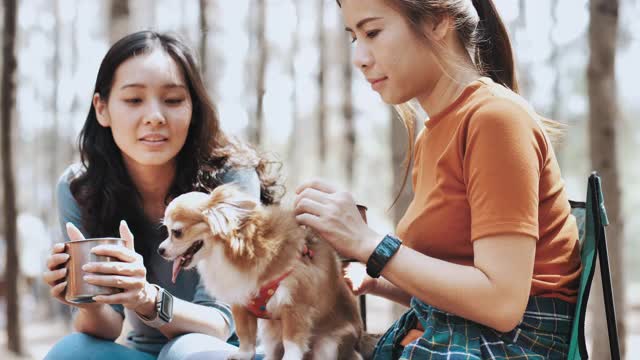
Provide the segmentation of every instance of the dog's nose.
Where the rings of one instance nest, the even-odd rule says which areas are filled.
[[[161,247],[159,247],[157,251],[160,256],[164,256],[165,252],[165,249]]]

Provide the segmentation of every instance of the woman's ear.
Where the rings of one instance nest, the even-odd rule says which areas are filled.
[[[432,39],[436,41],[443,41],[446,37],[449,31],[453,29],[453,25],[451,17],[445,15],[440,17],[434,21],[428,21],[425,25],[427,26],[427,30],[432,34]]]
[[[110,127],[110,120],[109,115],[107,109],[107,103],[102,98],[99,93],[95,93],[93,97],[93,104],[97,119],[100,125],[104,127]]]

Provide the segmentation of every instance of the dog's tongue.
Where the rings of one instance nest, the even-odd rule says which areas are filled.
[[[172,274],[172,283],[174,283],[175,284],[177,277],[182,267],[181,265],[184,259],[182,256],[180,256],[176,258],[173,263]]]

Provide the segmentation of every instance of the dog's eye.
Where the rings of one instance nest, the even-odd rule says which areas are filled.
[[[182,230],[180,229],[173,229],[172,231],[172,235],[176,238],[180,238],[182,235]]]

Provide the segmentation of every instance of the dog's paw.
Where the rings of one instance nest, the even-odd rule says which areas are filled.
[[[254,359],[255,351],[250,352],[244,351],[239,351],[227,357],[227,360],[252,360]]]

